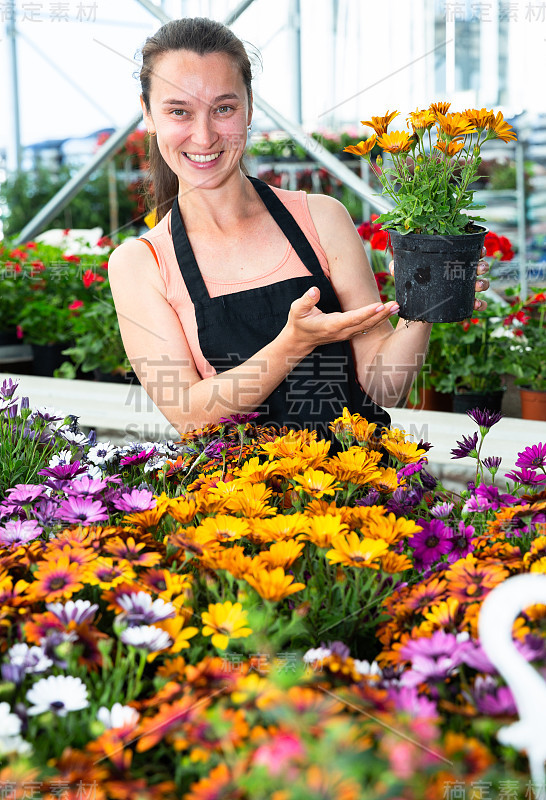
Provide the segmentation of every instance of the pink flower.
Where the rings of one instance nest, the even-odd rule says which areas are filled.
[[[75,300],[68,306],[69,310],[73,310],[74,311],[79,309],[84,305],[83,301],[79,300]]]
[[[269,743],[261,746],[255,751],[254,758],[254,763],[267,767],[270,775],[277,775],[284,771],[290,762],[304,756],[305,751],[299,738],[291,734],[283,733],[273,737]]]

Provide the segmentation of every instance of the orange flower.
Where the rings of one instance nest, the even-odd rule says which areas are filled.
[[[426,452],[426,450],[419,448],[417,443],[408,441],[404,442],[396,442],[389,439],[385,440],[383,445],[385,449],[399,461],[404,464],[414,463],[419,461]]]
[[[483,565],[470,553],[464,558],[454,563],[445,575],[450,587],[452,596],[464,602],[473,602],[483,600],[490,590],[507,578],[509,574],[507,570],[497,565]]]
[[[459,112],[444,114],[438,112],[437,115],[439,129],[445,136],[449,140],[466,136],[471,134],[476,133],[476,129],[472,122],[463,114]]]
[[[136,577],[135,573],[131,566],[128,562],[121,561],[116,565],[112,559],[106,558],[102,558],[88,568],[86,575],[86,583],[99,586],[103,589],[109,589],[126,581],[130,582]]]
[[[286,569],[292,566],[294,562],[300,555],[305,546],[303,542],[298,542],[292,540],[288,541],[274,543],[268,550],[260,552],[258,558],[260,563],[267,569],[275,568],[280,566]]]
[[[386,133],[389,123],[400,113],[397,111],[391,112],[387,112],[383,117],[373,117],[368,121],[361,121],[361,124],[373,128],[378,137]]]
[[[195,529],[196,535],[202,532],[208,536],[210,540],[223,541],[233,541],[247,536],[250,532],[250,528],[247,521],[234,516],[224,515],[218,515],[215,517],[208,517],[202,520],[201,524]]]
[[[504,120],[502,112],[499,111],[492,121],[487,125],[488,135],[492,138],[499,138],[505,142],[518,139],[512,127]]]
[[[236,788],[236,784],[228,768],[225,763],[222,763],[210,771],[209,775],[192,784],[189,788],[189,792],[185,793],[182,800],[215,800],[221,796],[228,797],[228,791],[231,796],[233,795],[231,790]]]
[[[50,560],[40,563],[34,574],[34,582],[29,586],[28,593],[33,600],[39,599],[48,602],[64,599],[69,599],[74,593],[83,589],[84,571],[78,563],[71,562],[67,554],[62,554],[55,560]]]
[[[206,696],[198,700],[194,695],[186,695],[179,700],[171,704],[166,703],[160,706],[158,713],[152,717],[144,718],[134,732],[134,738],[137,742],[136,747],[137,752],[145,752],[155,746],[164,738],[176,731],[183,730],[185,726],[198,718],[211,702],[211,698]]]
[[[308,468],[303,475],[296,475],[293,479],[296,483],[300,484],[302,489],[309,494],[321,499],[325,495],[330,495],[335,494],[336,490],[341,488],[334,477],[320,470],[316,470]]]
[[[436,103],[432,103],[430,106],[430,110],[437,116],[440,112],[443,116],[447,113],[451,105],[451,102],[440,102]]]
[[[361,141],[356,145],[346,146],[343,151],[359,156],[364,157],[368,156],[371,152],[376,144],[377,138],[376,134],[373,134],[369,139]]]
[[[272,601],[279,601],[292,594],[306,588],[305,584],[301,583],[293,583],[295,577],[291,575],[286,575],[282,567],[278,567],[270,571],[263,569],[259,569],[253,574],[248,574],[244,576],[245,580],[259,593],[262,598]]]
[[[377,474],[372,477],[370,481],[373,487],[383,492],[393,492],[399,485],[399,479],[396,471],[393,467],[384,468],[380,467]]]
[[[339,480],[346,481],[357,484],[364,484],[380,476],[380,472],[377,466],[377,462],[381,459],[381,455],[379,451],[371,451],[358,447],[351,447],[348,451],[342,452],[330,459],[325,468]]]
[[[138,545],[131,535],[125,542],[121,537],[116,537],[109,541],[105,547],[105,551],[116,558],[121,559],[139,566],[144,566],[149,567],[154,566],[161,561],[161,554],[157,552],[142,552],[147,544],[139,541]]]
[[[297,512],[293,514],[278,514],[274,517],[266,519],[256,519],[250,520],[251,533],[249,538],[259,543],[274,541],[284,541],[292,539],[299,534],[306,531],[309,523],[309,519],[305,514]]]
[[[309,518],[309,524],[308,531],[301,534],[299,538],[311,541],[317,547],[321,548],[330,547],[332,543],[338,536],[347,532],[347,525],[343,523],[341,515],[325,514]]]
[[[490,124],[494,123],[495,116],[493,111],[489,111],[484,108],[480,110],[474,109],[468,109],[463,112],[464,115],[480,132]]]
[[[409,116],[407,119],[407,123],[412,126],[414,133],[427,130],[433,126],[436,120],[434,112],[429,109],[427,110],[417,110],[414,112],[410,112]]]
[[[453,157],[463,149],[464,145],[464,141],[453,140],[448,142],[444,141],[438,141],[434,146],[434,148],[439,150],[444,153],[448,157]]]
[[[409,569],[413,569],[413,562],[406,556],[390,552],[381,557],[381,570],[389,574],[399,573]]]
[[[382,149],[387,152],[392,154],[407,153],[416,144],[416,137],[405,131],[395,131],[389,134],[386,133],[379,137],[377,142]]]

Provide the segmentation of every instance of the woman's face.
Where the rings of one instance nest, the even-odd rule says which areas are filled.
[[[247,130],[252,114],[242,76],[234,60],[226,54],[216,53],[201,56],[185,49],[166,53],[156,61],[151,82],[149,115],[142,102],[144,116],[149,132],[155,132],[160,153],[168,165],[178,177],[181,184],[210,188],[217,186],[236,168],[246,146]]]

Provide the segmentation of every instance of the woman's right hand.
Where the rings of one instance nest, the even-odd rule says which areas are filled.
[[[292,302],[284,332],[293,339],[294,349],[304,357],[318,346],[329,343],[347,340],[354,336],[370,333],[398,311],[398,305],[393,300],[386,303],[377,302],[345,312],[324,313],[316,307],[320,297],[320,290],[316,287],[312,287],[303,296]]]

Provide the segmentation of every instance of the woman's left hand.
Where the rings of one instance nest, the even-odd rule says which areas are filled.
[[[477,267],[478,278],[475,285],[476,293],[486,290],[489,286],[489,279],[480,277],[489,272],[489,264],[485,261],[479,261]],[[474,310],[484,310],[487,306],[487,301],[476,298],[474,302]],[[481,255],[482,259],[486,254],[486,248],[483,246]]]
[[[489,264],[485,261],[479,261],[477,267],[477,275],[479,276],[475,284],[475,292],[478,293],[486,290],[489,286],[489,279],[481,277],[489,271]],[[484,310],[487,306],[487,301],[476,298],[474,302],[474,310]],[[394,276],[394,262],[392,259],[389,265],[390,274]],[[486,248],[483,246],[481,254],[482,259],[486,254]]]

